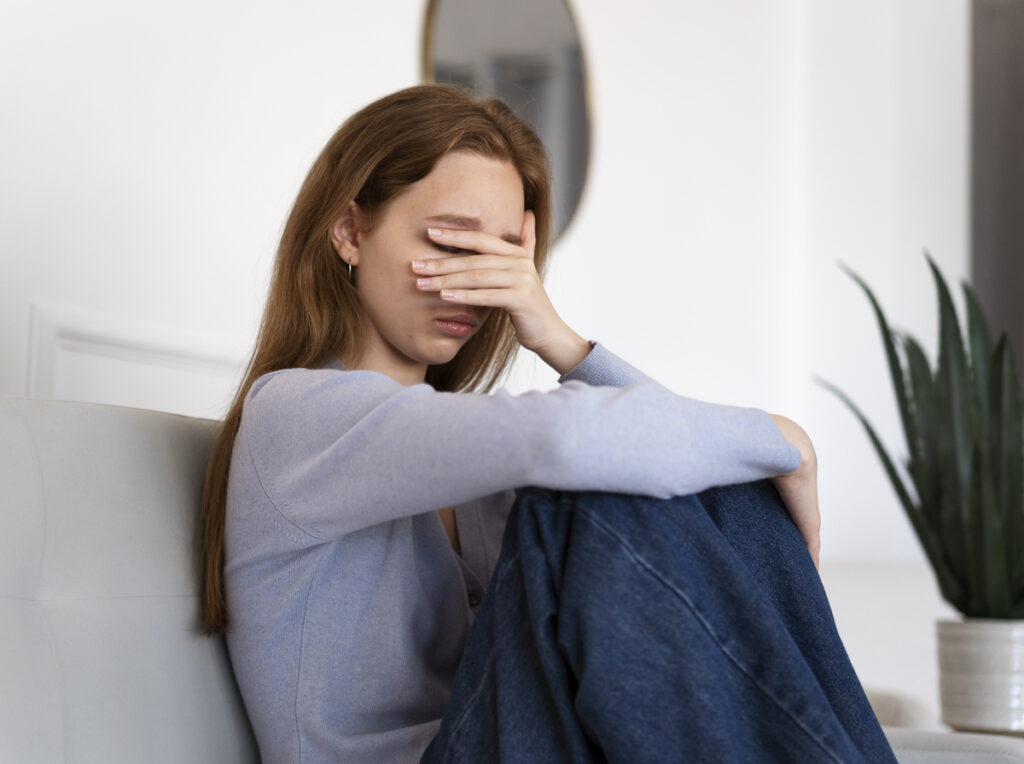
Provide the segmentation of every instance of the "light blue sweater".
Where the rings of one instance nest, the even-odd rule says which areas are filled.
[[[560,379],[559,389],[516,396],[441,393],[424,384],[405,387],[378,372],[346,370],[337,359],[317,369],[286,369],[259,377],[247,396],[233,452],[228,486],[225,581],[230,623],[227,638],[232,665],[265,762],[417,762],[438,728],[473,617],[493,570],[515,487],[533,485],[559,489],[602,490],[668,497],[789,472],[799,465],[800,457],[764,411],[699,402],[670,393],[598,344],[578,367]],[[455,554],[436,509],[454,505],[462,555]]]

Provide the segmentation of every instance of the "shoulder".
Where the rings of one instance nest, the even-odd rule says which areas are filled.
[[[309,402],[314,402],[319,398],[343,398],[357,402],[360,397],[390,395],[402,389],[399,384],[385,375],[374,372],[329,369],[289,368],[275,371],[262,375],[254,381],[245,398],[244,406],[251,408],[278,408],[281,404]]]
[[[254,381],[243,402],[242,421],[248,432],[256,436],[271,437],[286,433],[311,432],[327,429],[337,432],[338,428],[351,425],[389,400],[433,392],[433,388],[425,384],[405,387],[384,374],[360,370],[290,368],[275,371],[261,376]]]

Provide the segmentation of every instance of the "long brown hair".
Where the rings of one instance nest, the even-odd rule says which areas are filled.
[[[273,370],[312,366],[331,355],[359,355],[367,322],[357,291],[329,238],[329,227],[354,200],[371,224],[387,203],[403,189],[427,176],[442,156],[455,149],[512,162],[522,178],[526,209],[533,210],[536,220],[535,264],[543,276],[551,225],[549,163],[542,144],[530,126],[497,99],[478,99],[454,86],[422,85],[400,90],[366,106],[344,122],[327,143],[307,174],[286,222],[276,256],[267,302],[251,359],[215,441],[207,470],[202,502],[197,558],[202,586],[202,629],[207,634],[225,630],[228,621],[223,579],[224,537],[228,473],[244,400],[254,381]],[[509,316],[503,311],[494,311],[450,363],[428,367],[426,381],[438,390],[486,392],[498,382],[515,354],[517,344]]]

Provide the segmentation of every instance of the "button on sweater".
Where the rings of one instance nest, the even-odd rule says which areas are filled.
[[[378,372],[348,370],[336,359],[315,368],[284,369],[257,378],[246,397],[229,471],[225,550],[225,582],[229,619],[227,641],[231,662],[265,762],[416,762],[438,730],[469,629],[494,567],[515,488],[530,485],[569,490],[601,490],[664,497],[694,493],[713,486],[761,479],[795,470],[801,459],[765,411],[697,401],[672,393],[596,343],[589,354],[554,390],[513,396],[502,390],[490,395],[437,392],[427,384],[404,386]],[[455,553],[436,509],[453,505],[462,555]]]

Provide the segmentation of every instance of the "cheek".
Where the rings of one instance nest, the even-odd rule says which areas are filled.
[[[396,293],[406,293],[410,287],[415,285],[414,276],[409,263],[391,258],[378,258],[366,265],[364,269],[364,283],[376,293],[381,295],[389,292]]]

